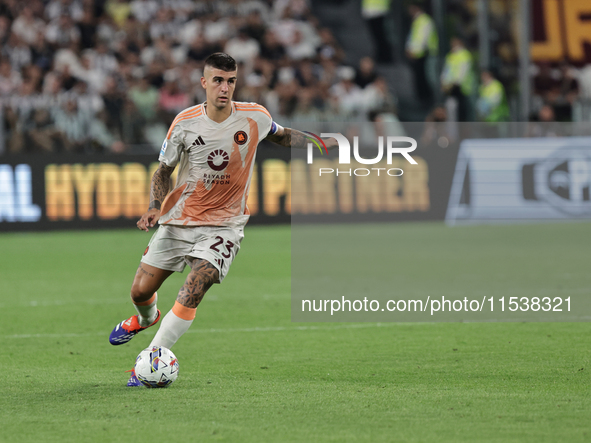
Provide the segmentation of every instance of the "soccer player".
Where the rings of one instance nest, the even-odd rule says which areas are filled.
[[[144,253],[131,288],[131,298],[137,313],[117,325],[110,334],[110,344],[117,345],[127,343],[139,332],[158,323],[161,314],[157,307],[157,291],[165,280],[174,272],[182,272],[187,264],[190,271],[171,311],[166,314],[150,346],[163,346],[170,349],[189,328],[195,317],[197,307],[212,284],[222,282],[239,250],[249,212],[246,205],[257,146],[264,138],[285,147],[306,147],[306,135],[299,131],[282,127],[274,122],[270,114],[263,106],[253,103],[234,102],[232,98],[236,83],[237,69],[235,60],[225,53],[214,53],[206,59],[201,83],[206,92],[206,102],[180,112],[172,123],[162,147],[159,158],[160,164],[152,179],[149,208],[136,224],[138,228],[147,232],[158,223],[159,227],[152,237]],[[175,187],[169,194],[170,178],[177,164],[179,169]],[[140,385],[133,372],[127,386]],[[336,147],[336,140],[332,139],[331,147]]]

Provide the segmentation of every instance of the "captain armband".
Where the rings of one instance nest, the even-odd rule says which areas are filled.
[[[272,121],[272,125],[270,131],[269,130],[269,135],[273,135],[277,133],[279,130],[283,130],[284,128],[280,125]]]

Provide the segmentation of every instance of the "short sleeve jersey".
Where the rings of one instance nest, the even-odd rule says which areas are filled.
[[[205,110],[205,103],[187,109],[179,113],[171,125],[160,152],[159,161],[171,167],[179,166],[177,181],[175,187],[162,204],[160,224],[191,226],[217,226],[242,227],[247,223],[249,216],[247,201],[257,147],[260,141],[268,135],[272,125],[272,119],[269,113],[263,106],[253,103],[232,102],[232,114],[221,123],[216,123],[207,116]]]

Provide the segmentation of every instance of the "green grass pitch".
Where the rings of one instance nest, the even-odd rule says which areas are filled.
[[[323,442],[591,442],[591,335],[588,323],[291,323],[290,318],[290,228],[282,227],[248,227],[241,251],[223,285],[215,285],[204,299],[191,330],[173,347],[180,363],[179,380],[167,389],[126,388],[125,383],[137,353],[148,344],[156,330],[147,330],[126,345],[112,347],[107,337],[115,324],[135,312],[128,297],[131,280],[150,236],[135,230],[0,235],[0,333],[1,339],[0,442],[135,442],[140,441]],[[538,287],[575,294],[590,292],[589,223],[457,228],[428,223],[390,225],[401,233],[397,251],[406,256],[409,268],[394,272],[417,272],[412,263],[430,257],[446,257],[445,269],[453,270],[472,238],[482,254],[518,244],[521,252],[503,257],[503,286],[513,293],[528,285],[520,271],[525,266]],[[464,260],[455,283],[457,290],[473,288],[476,281],[488,282],[479,289],[485,291],[494,278],[477,260]],[[165,312],[171,307],[184,276],[175,273],[159,291],[160,308]],[[425,274],[420,287],[435,292],[443,287],[437,275]],[[554,266],[548,265],[552,257],[559,257]]]

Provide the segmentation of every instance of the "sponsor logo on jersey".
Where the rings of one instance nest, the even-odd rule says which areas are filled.
[[[243,145],[247,142],[248,138],[247,133],[243,131],[239,131],[234,134],[234,141],[239,145]]]
[[[205,143],[201,136],[198,136],[194,141],[191,146],[191,147],[198,146],[204,146],[205,144]]]
[[[223,185],[230,184],[230,174],[204,174],[203,179],[203,184],[206,185],[210,185],[214,184],[219,185]]]
[[[160,155],[164,155],[166,151],[167,147],[167,140],[164,140],[160,153]]]
[[[145,250],[144,255],[143,253],[144,257],[148,252],[149,248],[149,245]]]
[[[228,166],[229,162],[229,157],[228,153],[220,149],[216,149],[209,154],[207,161],[209,167],[215,171],[222,171]]]

